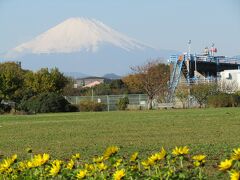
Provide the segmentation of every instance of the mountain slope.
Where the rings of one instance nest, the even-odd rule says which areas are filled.
[[[143,49],[147,47],[130,38],[118,32],[107,26],[101,22],[93,19],[77,18],[70,18],[61,23],[38,36],[32,40],[28,42],[22,44],[13,49],[8,55],[10,57],[15,57],[24,54],[30,53],[34,54],[49,53],[68,53],[84,51],[91,52],[96,52],[102,43],[107,43],[125,50],[130,51],[136,49]]]
[[[70,18],[50,29],[28,42],[24,43],[9,51],[3,60],[16,60],[21,61],[24,68],[35,70],[44,67],[58,67],[61,71],[68,72],[79,72],[92,75],[101,76],[109,72],[121,75],[128,73],[130,71],[129,67],[143,64],[146,60],[153,59],[160,57],[166,59],[172,54],[177,52],[170,50],[158,50],[135,40],[111,28],[99,21],[93,19],[79,18]]]
[[[106,74],[102,77],[109,79],[115,80],[116,79],[121,79],[121,76],[117,75],[113,73],[110,73]]]

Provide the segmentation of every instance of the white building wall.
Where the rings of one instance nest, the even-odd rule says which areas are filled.
[[[228,88],[230,92],[231,90],[232,92],[240,90],[240,70],[225,70],[221,72],[220,73],[221,78],[220,82],[222,86],[224,89]]]

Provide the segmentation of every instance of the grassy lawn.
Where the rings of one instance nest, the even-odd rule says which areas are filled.
[[[47,152],[55,157],[62,158],[68,158],[72,153],[80,152],[85,160],[89,156],[102,153],[107,146],[112,145],[117,145],[122,147],[121,152],[130,154],[134,151],[139,151],[142,157],[147,155],[152,152],[157,151],[163,146],[167,149],[182,145],[189,145],[191,152],[204,153],[208,155],[208,161],[214,164],[231,152],[232,148],[240,147],[240,108],[222,108],[220,109],[200,109],[178,110],[145,111],[133,112],[110,112],[88,113],[66,113],[19,116],[8,115],[6,116],[0,116],[0,154],[7,155],[16,153],[23,157],[26,155],[25,149],[30,146],[35,153],[40,153]]]

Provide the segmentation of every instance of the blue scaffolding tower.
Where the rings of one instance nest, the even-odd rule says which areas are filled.
[[[186,81],[187,85],[198,82],[198,76],[196,76],[196,72],[198,72],[197,65],[198,64],[202,65],[202,71],[203,69],[203,63],[206,67],[205,70],[208,66],[213,65],[217,68],[212,69],[208,69],[209,73],[205,77],[206,79],[211,78],[213,77],[208,75],[210,74],[214,74],[216,80],[217,79],[219,78],[219,72],[225,69],[240,69],[240,58],[238,57],[233,57],[231,58],[223,56],[214,56],[214,54],[209,54],[195,55],[188,53],[181,55],[174,55],[170,56],[169,62],[172,70],[171,73],[169,85],[169,91],[167,99],[168,102],[172,102],[175,94],[175,91],[181,79],[182,75],[184,76]],[[216,72],[211,72],[211,71],[215,71]]]

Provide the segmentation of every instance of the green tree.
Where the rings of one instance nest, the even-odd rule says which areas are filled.
[[[48,68],[43,68],[36,72],[33,72],[29,71],[25,76],[25,82],[24,80],[25,87],[31,90],[34,94],[38,94],[46,92],[58,92],[56,93],[62,92],[64,87],[67,85],[68,80],[57,68],[51,69],[49,72]]]
[[[114,80],[112,80],[111,84],[110,82],[111,94],[127,94],[128,92],[128,90],[125,83],[122,81],[124,80],[118,79]]]
[[[25,72],[24,69],[23,71],[20,65],[14,62],[7,62],[3,63],[0,63],[0,98],[6,100],[18,101],[22,95],[22,89],[24,80],[24,76]]]
[[[54,68],[50,70],[50,73],[51,77],[54,87],[54,91],[57,92],[62,92],[63,88],[68,84],[69,80],[69,78],[65,77],[63,73],[62,73],[56,68]]]
[[[102,83],[101,84],[94,86],[93,89],[95,95],[110,95],[111,93],[111,91],[110,84]],[[90,90],[91,92],[91,87]]]
[[[196,84],[192,85],[190,92],[192,96],[194,96],[198,103],[199,103],[201,109],[202,106],[203,108],[203,105],[207,103],[208,97],[212,95],[216,95],[219,91],[218,89],[218,85],[215,83],[212,84],[208,83],[198,83],[200,84]]]
[[[175,94],[177,98],[181,101],[183,108],[186,108],[186,104],[188,100],[190,93],[190,87],[189,87],[186,85],[179,85],[176,90],[176,93]]]
[[[121,97],[118,101],[118,104],[117,105],[119,110],[126,110],[129,103],[129,100],[127,96],[126,96],[122,98]]]

